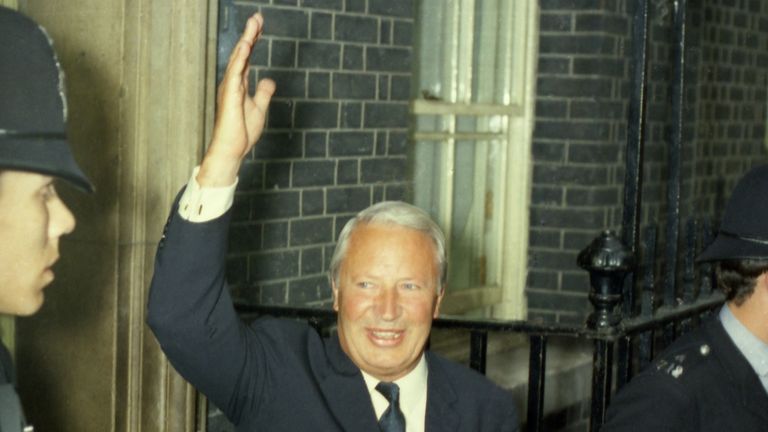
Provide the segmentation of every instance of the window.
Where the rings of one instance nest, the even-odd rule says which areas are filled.
[[[484,317],[522,318],[525,312],[523,289],[526,277],[528,237],[528,213],[530,189],[530,141],[533,113],[534,62],[536,58],[537,2],[506,0],[425,0],[420,2],[417,19],[418,35],[416,50],[417,68],[414,78],[415,98],[412,103],[413,125],[412,129],[414,192],[414,203],[429,212],[443,228],[447,236],[449,265],[448,291],[442,312]]]

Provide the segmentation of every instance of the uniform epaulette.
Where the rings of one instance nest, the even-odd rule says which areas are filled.
[[[676,379],[681,377],[687,369],[694,367],[709,356],[711,352],[710,345],[700,342],[698,343],[692,343],[680,349],[667,353],[655,361],[655,369],[659,372],[669,375]]]

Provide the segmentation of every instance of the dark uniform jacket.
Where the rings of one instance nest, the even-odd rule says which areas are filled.
[[[267,318],[245,326],[236,315],[225,281],[224,268],[230,212],[219,218],[205,223],[190,223],[180,218],[174,206],[156,257],[155,271],[149,295],[148,322],[166,354],[178,372],[202,392],[236,424],[238,431],[340,431],[369,432],[378,430],[377,421],[369,393],[359,369],[343,351],[336,336],[325,339],[305,323]],[[432,353],[427,353],[428,380],[426,422],[426,431],[451,432],[518,431],[518,422],[511,395],[475,372],[441,358]]]
[[[679,339],[645,370],[632,379],[626,387],[619,391],[615,400],[609,407],[603,432],[630,431],[719,431],[760,432],[768,431],[768,395],[754,370],[729,337],[719,320],[713,319]]]
[[[0,432],[21,432],[24,424],[24,417],[16,390],[15,385],[15,374],[10,354],[4,345],[0,342]]]

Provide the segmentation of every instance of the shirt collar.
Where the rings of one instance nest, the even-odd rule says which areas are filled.
[[[428,374],[428,369],[424,353],[423,353],[416,367],[404,376],[394,381],[398,386],[400,390],[400,407],[404,414],[407,422],[419,415],[415,412],[420,409],[424,411],[426,398]],[[375,388],[380,380],[362,370],[360,370],[373,403],[378,418],[387,406],[386,400]],[[420,417],[424,417],[423,411]]]
[[[394,381],[400,389],[400,394],[404,397],[409,394],[412,394],[426,388],[427,382],[428,370],[424,354],[422,354],[418,363],[414,369],[404,376]],[[361,371],[368,389],[371,393],[376,392],[375,387],[379,384],[380,380],[362,370]]]
[[[735,317],[727,304],[720,309],[719,318],[726,332],[759,376],[763,379],[768,378],[768,345],[763,342],[753,334]]]

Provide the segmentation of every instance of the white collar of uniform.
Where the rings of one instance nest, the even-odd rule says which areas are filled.
[[[733,314],[727,304],[720,309],[719,318],[726,332],[759,376],[764,379],[768,376],[768,345],[763,342],[747,329]]]
[[[400,390],[400,407],[406,419],[406,424],[418,414],[414,412],[420,407],[426,407],[426,399],[428,370],[424,354],[423,353],[416,367],[403,377],[394,381],[398,386]],[[379,384],[380,380],[362,370],[361,371],[373,403],[377,418],[379,418],[390,404],[375,388]]]

